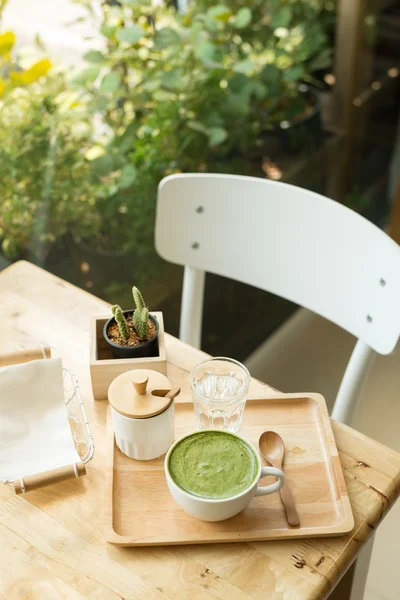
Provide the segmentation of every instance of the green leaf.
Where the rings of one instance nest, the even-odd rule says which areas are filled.
[[[211,62],[215,60],[215,52],[216,48],[211,42],[205,41],[201,41],[195,45],[194,50],[195,57],[204,63]]]
[[[36,33],[34,40],[37,47],[42,51],[46,51],[46,47],[39,33]]]
[[[220,127],[210,127],[207,132],[209,137],[209,146],[214,146],[218,145],[222,143],[227,139],[228,135],[228,133],[224,128]]]
[[[132,147],[136,138],[137,128],[138,130],[138,125],[136,122],[132,122],[126,129],[122,136],[117,140],[118,144],[118,148],[120,152],[124,153],[132,149]]]
[[[191,44],[195,44],[199,37],[199,36],[204,35],[204,28],[202,23],[197,21],[196,21],[191,25],[189,33],[189,40],[193,43]]]
[[[90,162],[91,167],[95,173],[100,176],[106,175],[112,171],[114,167],[114,163],[113,159],[110,154],[106,154],[102,155],[95,159]]]
[[[97,78],[100,72],[100,66],[89,66],[82,70],[77,75],[73,77],[72,82],[71,82],[73,86],[84,86],[85,84],[94,82]]]
[[[264,83],[269,84],[277,84],[279,81],[281,77],[281,72],[275,65],[269,64],[264,67],[261,73],[261,79]]]
[[[153,99],[159,102],[169,102],[173,101],[176,97],[173,93],[166,90],[160,89],[155,91],[153,95]]]
[[[156,90],[160,88],[162,84],[161,80],[159,79],[153,78],[151,79],[145,80],[141,82],[141,87],[145,90],[151,92]]]
[[[245,60],[240,61],[234,65],[233,70],[238,73],[248,74],[249,73],[253,71],[256,65],[257,64],[253,61],[249,59],[245,59]]]
[[[200,122],[198,121],[188,121],[187,124],[188,127],[193,130],[204,134],[207,135],[208,135],[208,130],[206,126]]]
[[[266,97],[268,92],[267,88],[264,84],[259,81],[252,81],[249,85],[249,89],[250,95],[251,95],[258,100],[262,100]]]
[[[298,81],[303,78],[305,74],[305,70],[303,66],[304,65],[296,65],[287,69],[283,72],[283,77],[284,81],[289,82]]]
[[[247,7],[242,7],[237,13],[235,17],[235,19],[233,23],[233,26],[238,29],[242,29],[248,26],[250,23],[252,19],[252,11]]]
[[[176,67],[168,71],[163,75],[162,82],[163,86],[169,89],[174,90],[180,90],[183,88],[183,84],[186,83],[184,78],[182,69],[180,67]]]
[[[236,73],[230,78],[229,83],[229,87],[233,92],[237,92],[239,93],[247,83],[248,79],[245,75],[240,73]]]
[[[212,7],[208,9],[206,15],[208,19],[224,22],[228,21],[232,14],[231,9],[225,5],[221,4]]]
[[[127,165],[123,167],[118,183],[118,188],[123,189],[130,187],[135,181],[137,176],[137,171],[135,165]]]
[[[116,31],[117,31],[117,28],[118,27],[105,24],[103,24],[102,26],[101,24],[100,30],[101,34],[107,38],[110,39],[114,36]]]
[[[86,53],[83,58],[87,62],[96,64],[100,64],[104,63],[106,59],[105,58],[101,51],[95,50],[91,50]]]
[[[226,110],[233,116],[237,118],[244,117],[248,115],[250,110],[250,104],[249,95],[246,93],[241,94],[239,93],[235,93],[228,96],[226,103]]]
[[[111,71],[103,78],[100,87],[100,93],[112,93],[119,87],[120,83],[120,75],[114,71]]]
[[[320,52],[317,56],[312,59],[309,64],[309,71],[312,72],[318,70],[326,69],[331,66],[332,60],[332,52],[331,48],[326,48]]]
[[[154,44],[157,49],[163,49],[173,47],[180,45],[180,38],[177,32],[173,29],[169,27],[164,27],[166,28],[161,29],[155,33],[154,38]]]
[[[95,102],[96,110],[101,111],[106,110],[106,109],[109,104],[109,100],[107,97],[103,96],[98,96]]]
[[[135,7],[142,6],[148,6],[152,3],[151,2],[150,0],[120,0],[121,4],[125,4],[126,5]]]
[[[139,25],[133,25],[119,30],[116,35],[117,38],[120,42],[134,45],[143,37],[145,36],[145,32],[143,28]]]
[[[291,21],[292,17],[292,10],[288,7],[282,7],[273,14],[269,24],[271,28],[275,29],[281,27],[288,27]]]

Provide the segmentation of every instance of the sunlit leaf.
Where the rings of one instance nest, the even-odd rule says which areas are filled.
[[[120,76],[116,71],[111,71],[103,78],[100,87],[100,93],[112,93],[119,87],[120,83]]]
[[[122,169],[120,177],[118,181],[118,188],[124,189],[129,187],[135,182],[137,175],[137,171],[134,165],[126,165]]]
[[[120,0],[122,4],[135,7],[140,6],[150,6],[151,4],[151,0]]]
[[[93,161],[101,156],[103,156],[104,152],[104,148],[103,147],[99,145],[92,146],[94,147],[89,148],[85,155],[85,158],[90,161]]]
[[[159,49],[163,49],[176,46],[180,44],[180,39],[178,33],[173,29],[169,27],[165,27],[156,32],[154,36],[154,43],[155,47]]]
[[[101,64],[105,62],[105,58],[102,52],[101,52],[97,50],[89,50],[84,56],[84,60],[87,62],[97,64]]]
[[[184,87],[186,80],[183,75],[182,69],[179,67],[175,67],[163,75],[162,82],[163,86],[169,89],[174,90],[180,90]]]
[[[132,44],[136,44],[141,38],[145,36],[145,32],[143,28],[139,25],[132,25],[132,26],[121,29],[117,32],[116,36],[118,40],[123,43]]]
[[[21,84],[23,85],[32,83],[38,80],[43,76],[47,74],[51,67],[51,63],[48,59],[44,59],[35,63],[28,69],[24,71],[10,71],[10,77],[12,81],[16,84]]]
[[[211,42],[205,41],[201,41],[195,45],[194,50],[195,57],[206,63],[215,60],[215,52],[216,48]]]
[[[198,132],[208,135],[208,130],[206,126],[202,123],[198,121],[188,121],[187,126],[191,129]]]
[[[16,240],[9,238],[7,238],[3,240],[1,245],[1,249],[5,256],[6,256],[10,258],[16,258],[18,255],[21,249],[20,249]]]
[[[3,96],[5,89],[4,81],[0,78],[0,97]]]
[[[152,78],[153,79],[146,80],[141,83],[141,86],[144,90],[149,91],[154,91],[158,89],[162,84],[161,80],[160,79]]]
[[[234,66],[233,69],[235,72],[240,73],[247,74],[253,71],[256,65],[257,64],[253,61],[249,59],[245,59],[245,60],[237,62]]]
[[[91,83],[96,80],[100,72],[100,66],[89,66],[84,69],[74,76],[71,83],[75,87],[79,86],[83,86],[87,83]]]
[[[117,30],[117,28],[118,27],[105,24],[104,24],[100,27],[100,31],[102,35],[109,39],[111,39],[114,35]]]
[[[247,7],[242,7],[237,13],[234,20],[233,25],[235,28],[240,29],[247,27],[250,23],[252,19],[252,11]]]
[[[225,22],[231,17],[232,13],[231,9],[225,5],[221,4],[212,7],[207,10],[207,18],[218,21]]]
[[[204,27],[202,23],[197,21],[192,24],[192,25],[189,32],[189,38],[193,45],[195,43],[201,35],[204,34]]]
[[[0,35],[0,54],[1,56],[8,53],[12,48],[16,40],[16,35],[12,32],[7,32],[5,33]]]
[[[226,140],[228,136],[228,132],[223,128],[219,127],[210,127],[207,132],[209,137],[209,146],[215,146],[220,144]]]
[[[292,17],[292,10],[288,7],[283,7],[278,10],[273,12],[269,25],[274,29],[281,27],[288,27],[291,21]]]
[[[161,89],[154,91],[153,97],[154,99],[155,100],[159,102],[168,102],[173,100],[177,97],[172,93],[168,91]]]

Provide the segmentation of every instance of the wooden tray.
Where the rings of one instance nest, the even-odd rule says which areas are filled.
[[[339,535],[349,532],[355,525],[329,417],[324,398],[317,394],[298,395],[288,394],[279,397],[251,399],[247,402],[240,434],[258,447],[258,438],[264,430],[275,430],[283,437],[287,449],[284,471],[291,485],[301,521],[301,528],[288,528],[279,494],[254,498],[243,512],[227,521],[212,523],[200,521],[188,515],[174,502],[167,488],[163,466],[164,457],[150,461],[135,461],[122,454],[116,446],[110,412],[108,418],[106,477],[106,510],[105,533],[107,541],[121,546],[133,546],[210,543],[295,538]],[[196,429],[192,402],[175,402],[175,438]]]

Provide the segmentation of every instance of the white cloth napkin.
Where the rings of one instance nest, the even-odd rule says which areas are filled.
[[[37,360],[22,364],[0,368],[0,481],[9,481],[36,474],[80,461],[71,433],[64,398],[62,363],[60,358]]]

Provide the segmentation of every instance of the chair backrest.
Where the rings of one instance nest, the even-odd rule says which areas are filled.
[[[283,297],[311,310],[337,324],[360,339],[377,352],[387,354],[393,350],[398,340],[400,331],[400,247],[380,229],[350,209],[316,193],[286,184],[252,177],[212,174],[185,174],[170,176],[161,181],[159,188],[155,239],[157,252],[169,262],[186,265],[241,281]]]

